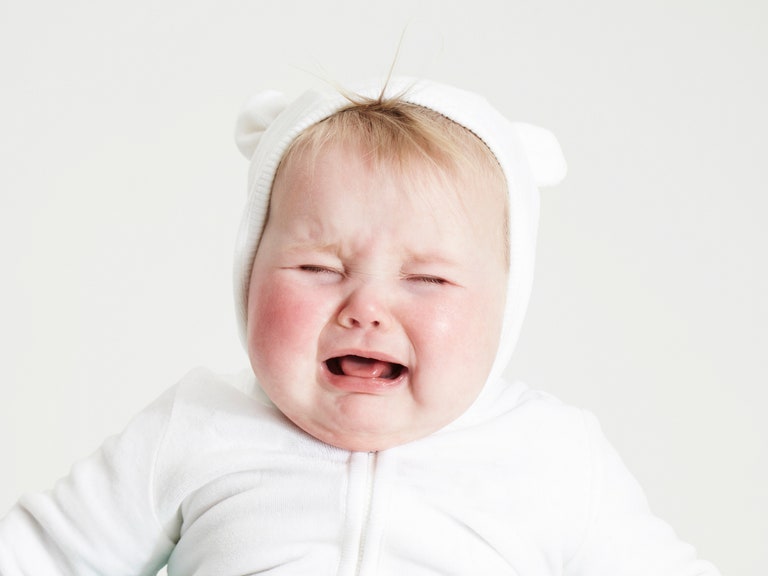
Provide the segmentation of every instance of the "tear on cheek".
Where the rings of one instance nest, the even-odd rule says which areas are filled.
[[[335,375],[356,377],[363,378],[375,378],[391,380],[398,378],[406,369],[403,365],[384,361],[373,358],[369,358],[352,355],[345,355],[347,356],[336,357],[326,360],[326,365],[329,371]]]

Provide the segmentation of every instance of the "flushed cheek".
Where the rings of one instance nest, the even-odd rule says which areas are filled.
[[[272,281],[262,283],[253,288],[249,310],[248,326],[249,334],[249,348],[252,364],[258,364],[260,368],[267,368],[272,365],[282,363],[296,364],[297,359],[314,359],[319,333],[325,322],[323,305],[318,297],[307,291],[297,291],[293,285],[287,282]]]
[[[500,325],[492,314],[500,316],[501,312],[483,304],[481,299],[470,302],[453,302],[419,313],[415,313],[409,317],[409,332],[420,359],[419,364],[422,369],[435,373],[444,374],[457,386],[473,390],[482,386],[496,352]]]
[[[455,302],[451,301],[424,311],[416,311],[410,317],[412,321],[413,333],[420,334],[420,339],[425,345],[431,343],[430,347],[435,349],[445,351],[447,356],[453,357],[454,353],[448,351],[458,351],[460,356],[465,352],[471,353],[480,343],[478,339],[486,342],[488,328],[485,311],[482,302]]]

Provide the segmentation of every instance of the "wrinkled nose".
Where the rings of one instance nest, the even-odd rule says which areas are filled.
[[[371,328],[382,329],[387,327],[391,320],[385,298],[381,291],[371,286],[366,285],[355,289],[348,297],[339,310],[337,320],[340,325],[347,328]]]

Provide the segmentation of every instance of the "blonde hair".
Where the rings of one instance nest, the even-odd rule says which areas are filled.
[[[396,170],[399,176],[412,177],[415,172],[422,173],[425,166],[430,176],[445,179],[461,178],[468,183],[477,183],[489,188],[487,194],[501,194],[504,212],[499,232],[504,250],[505,262],[509,265],[509,222],[507,184],[505,176],[496,158],[484,142],[471,131],[443,115],[428,108],[404,101],[400,95],[372,98],[345,94],[350,104],[305,130],[292,142],[280,162],[277,172],[297,157],[309,156],[310,162],[328,145],[337,144],[350,145],[360,149],[376,170]],[[412,170],[417,164],[423,170]]]

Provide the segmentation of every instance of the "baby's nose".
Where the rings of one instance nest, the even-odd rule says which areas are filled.
[[[340,308],[337,320],[340,325],[347,328],[371,328],[382,329],[388,326],[391,318],[383,291],[379,288],[367,284],[359,287],[350,294]]]

